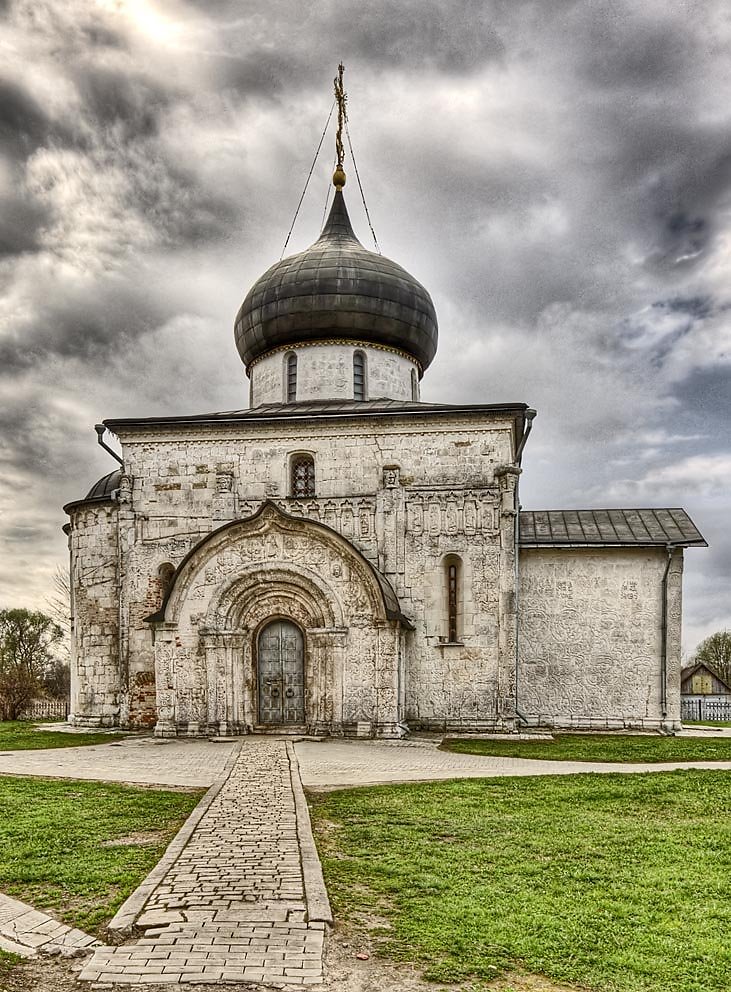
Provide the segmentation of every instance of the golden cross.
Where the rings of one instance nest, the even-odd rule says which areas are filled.
[[[347,96],[344,90],[343,81],[344,66],[341,61],[338,67],[338,75],[334,80],[335,99],[338,105],[338,126],[336,136],[336,147],[337,165],[333,177],[333,182],[337,190],[341,190],[345,184],[346,178],[343,168],[344,152],[342,137],[343,128],[347,121],[347,113],[346,108]]]

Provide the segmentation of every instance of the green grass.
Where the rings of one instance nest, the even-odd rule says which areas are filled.
[[[683,726],[701,726],[714,728],[719,727],[731,727],[731,721],[720,721],[702,720],[698,721],[688,720],[683,720]]]
[[[469,754],[567,761],[616,762],[643,763],[704,761],[731,761],[731,738],[708,738],[602,734],[558,734],[544,740],[487,740],[463,738],[446,740],[441,747],[446,750]]]
[[[518,970],[610,992],[714,992],[728,990],[731,971],[731,836],[729,775],[719,771],[690,771],[652,774],[488,779],[340,791],[311,797],[316,834],[336,919],[373,931],[368,914],[382,915],[390,925],[375,931],[381,954],[422,965],[427,978],[440,982],[477,981],[479,986],[500,974]]]
[[[104,743],[118,740],[121,735],[107,732],[87,733],[72,733],[60,731],[39,731],[34,723],[23,721],[5,721],[0,723],[0,752],[4,751],[72,747]]]
[[[197,802],[201,791],[180,793],[90,782],[1,777],[0,782],[0,890],[43,910],[49,910],[64,922],[93,932],[109,919],[160,858],[167,844]]]

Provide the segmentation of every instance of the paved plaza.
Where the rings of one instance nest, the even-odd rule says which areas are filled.
[[[731,770],[731,762],[654,763],[650,764],[560,761],[463,754],[439,750],[440,737],[429,738],[414,737],[404,741],[304,740],[295,744],[303,783],[308,788],[324,789],[377,784],[469,778],[541,775],[564,775],[584,772],[607,773],[619,772],[624,773],[662,772],[681,768],[722,769]]]
[[[158,865],[120,909],[109,927],[126,943],[107,947],[18,901],[0,895],[0,945],[23,954],[93,952],[80,974],[82,981],[113,984],[252,983],[285,989],[321,984],[323,943],[331,916],[302,786],[322,789],[371,784],[478,777],[571,774],[578,772],[656,772],[680,768],[731,769],[731,762],[632,764],[545,761],[460,754],[439,750],[438,736],[395,741],[321,740],[254,737],[226,741],[178,740],[162,743],[136,736],[91,747],[0,753],[0,773],[54,776],[166,786],[210,786]]]
[[[210,742],[206,740],[156,740],[150,737],[137,737],[132,736],[93,746],[0,752],[0,774],[29,775],[176,787],[209,787],[221,772],[236,745],[234,741]]]

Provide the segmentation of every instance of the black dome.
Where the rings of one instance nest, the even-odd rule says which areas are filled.
[[[354,235],[341,190],[337,190],[328,220],[319,239],[306,250],[276,263],[257,280],[241,306],[235,321],[236,346],[245,365],[274,348],[305,342],[332,339],[369,342],[399,349],[414,357],[424,369],[431,363],[437,348],[437,320],[432,300],[425,288],[398,264],[363,247]]]
[[[122,473],[120,469],[116,469],[103,477],[94,484],[86,495],[85,500],[89,500],[102,499],[111,497],[112,493],[119,488]]]

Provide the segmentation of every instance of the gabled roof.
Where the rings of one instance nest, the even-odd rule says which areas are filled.
[[[712,676],[725,687],[728,692],[731,693],[731,686],[724,678],[723,679],[713,667],[703,662],[699,662],[686,669],[681,670],[681,685],[702,669]]]
[[[520,511],[520,546],[524,548],[558,546],[568,547],[577,546],[708,546],[706,542],[683,508],[643,508],[639,509],[604,509]]]

